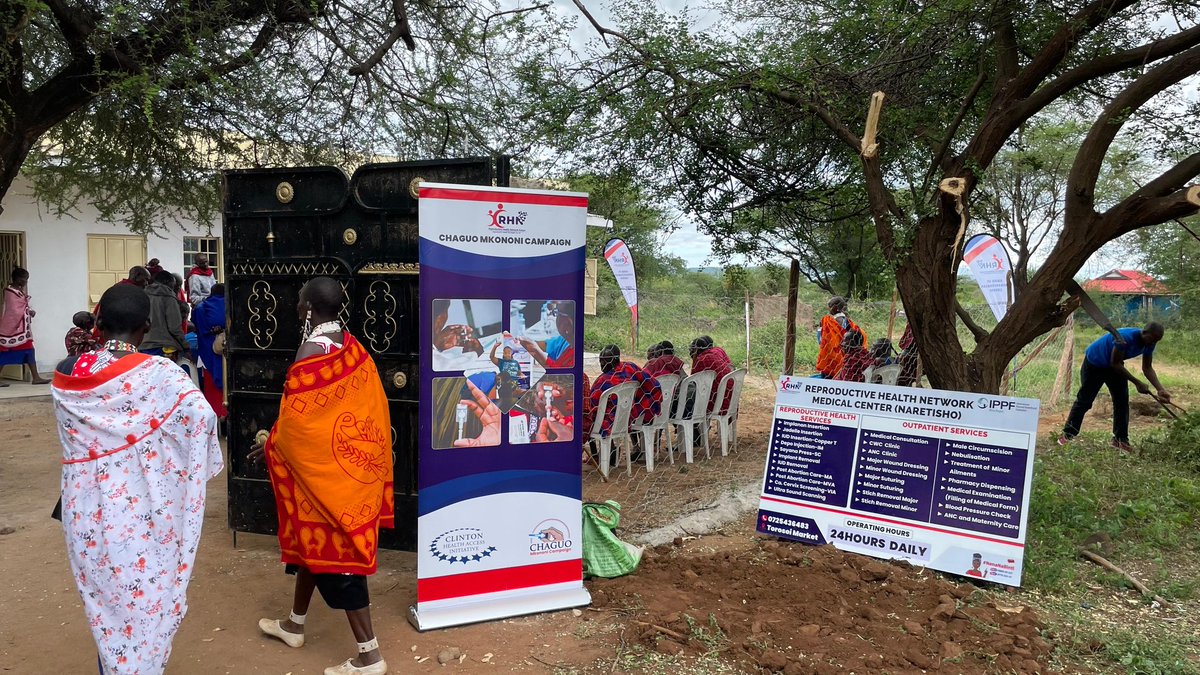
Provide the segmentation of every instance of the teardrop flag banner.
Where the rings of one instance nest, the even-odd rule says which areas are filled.
[[[1007,251],[1002,243],[996,237],[986,234],[977,234],[966,243],[963,257],[997,320],[1001,320],[1006,313],[1011,297],[1011,265]]]
[[[636,278],[633,259],[626,243],[620,239],[610,239],[605,246],[604,255],[612,271],[625,300],[631,311],[634,325],[638,324],[638,303]]]

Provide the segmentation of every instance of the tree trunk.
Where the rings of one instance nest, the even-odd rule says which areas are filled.
[[[19,174],[24,162],[32,147],[32,143],[24,134],[14,131],[10,120],[9,127],[0,132],[0,213],[3,212],[3,199]]]

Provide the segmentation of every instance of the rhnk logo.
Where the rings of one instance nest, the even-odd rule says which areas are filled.
[[[506,211],[503,203],[499,203],[495,210],[488,210],[488,215],[491,220],[488,229],[504,231],[509,231],[513,228],[524,226],[528,215],[526,211],[520,211],[513,213]]]
[[[543,555],[568,552],[572,549],[573,544],[568,527],[562,521],[555,519],[548,519],[539,523],[529,535],[531,541],[529,545],[529,551],[531,555]]]
[[[1005,271],[1004,261],[995,254],[991,255],[992,261],[983,260],[975,264],[982,270],[993,271]]]
[[[781,389],[785,391],[799,391],[803,388],[800,382],[793,383],[791,377],[785,377],[781,382]]]

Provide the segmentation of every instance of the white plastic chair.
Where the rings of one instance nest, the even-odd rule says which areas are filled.
[[[199,369],[197,365],[188,360],[184,359],[176,362],[178,365],[189,374],[193,382],[198,389],[202,389],[201,379]]]
[[[702,371],[685,378],[679,385],[679,404],[675,414],[669,420],[670,427],[678,427],[677,436],[682,436],[685,460],[689,464],[694,461],[694,434],[697,427],[704,429],[703,441],[706,457],[710,456],[710,446],[708,436],[708,423],[707,410],[716,374],[711,371]],[[692,411],[687,411],[687,401],[690,396],[693,401]]]
[[[722,456],[727,456],[731,444],[736,451],[738,413],[740,405],[740,397],[746,374],[746,369],[738,369],[724,376],[717,386],[715,411],[708,418],[717,423]],[[718,412],[728,393],[730,401],[728,409],[723,413]]]
[[[631,457],[632,442],[629,425],[634,396],[638,387],[637,382],[626,382],[610,388],[603,393],[596,410],[593,425],[588,438],[599,446],[599,466],[602,474],[606,479],[610,473],[611,458],[614,442],[618,442],[617,452],[622,444],[625,448],[627,469],[632,474]],[[609,405],[616,405],[613,423],[607,436],[600,435]],[[618,454],[618,465],[621,460]]]
[[[662,406],[659,414],[649,423],[643,423],[640,419],[631,421],[631,428],[640,434],[648,473],[654,471],[654,456],[657,446],[660,432],[667,432],[669,437],[668,424],[674,395],[681,377],[675,374],[666,374],[656,378],[660,386],[662,394]],[[674,464],[673,452],[669,452],[671,463]]]
[[[874,384],[897,385],[898,379],[902,372],[902,366],[898,364],[876,367],[869,367],[864,370],[864,382]]]

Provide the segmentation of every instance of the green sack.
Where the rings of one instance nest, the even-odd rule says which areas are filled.
[[[620,519],[620,504],[612,500],[602,503],[583,503],[583,537],[582,541],[583,561],[583,572],[586,577],[614,578],[632,573],[639,563],[644,548],[621,541],[611,531],[618,526]]]

